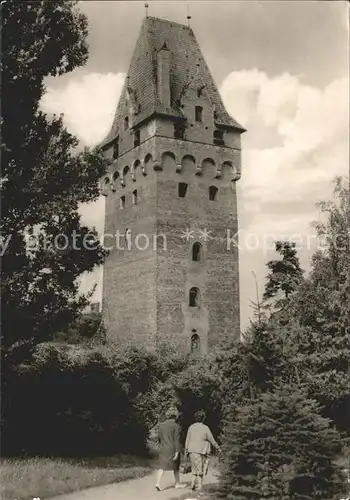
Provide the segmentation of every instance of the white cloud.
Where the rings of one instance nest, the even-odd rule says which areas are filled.
[[[266,272],[265,263],[271,256],[271,244],[267,247],[264,242],[270,242],[273,235],[278,239],[294,238],[302,247],[299,251],[302,264],[307,270],[309,259],[316,246],[314,231],[310,226],[311,221],[318,218],[318,212],[314,205],[320,199],[328,199],[332,193],[332,181],[336,175],[348,175],[349,156],[348,133],[349,118],[348,95],[349,82],[347,78],[334,80],[323,90],[301,84],[297,77],[285,73],[273,78],[258,70],[232,72],[224,81],[221,90],[224,102],[229,112],[249,130],[243,137],[243,153],[242,178],[239,184],[239,200],[240,226],[247,234],[254,235],[261,244],[256,250],[242,249],[240,265],[241,270],[242,312],[244,324],[249,313],[248,299],[254,296],[254,281],[250,270],[255,270],[262,287]],[[274,147],[254,147],[263,144],[263,140],[259,140],[259,134],[266,137],[266,127],[272,127],[280,142]],[[255,241],[251,236],[245,241]],[[250,137],[249,128],[254,132]]]
[[[330,191],[331,181],[335,175],[347,175],[348,161],[348,124],[349,120],[348,97],[348,82],[346,78],[334,81],[323,90],[300,84],[296,77],[286,74],[271,79],[264,73],[257,70],[232,72],[223,83],[221,92],[228,111],[248,128],[248,132],[243,137],[243,159],[241,189],[243,205],[248,192],[247,203],[252,211],[258,210],[262,204],[273,203],[274,210],[279,202],[282,209],[285,203],[291,201],[299,202],[308,201],[317,187],[322,184],[327,195]],[[274,126],[280,138],[280,144],[275,147],[265,148],[254,148],[254,142],[260,131],[253,125],[258,121],[269,126]],[[249,137],[249,123],[254,130],[253,140]],[[316,189],[322,195],[322,189]]]
[[[90,146],[98,144],[104,137],[108,133],[113,120],[114,114],[124,80],[125,75],[121,73],[116,74],[110,73],[105,74],[99,73],[90,73],[80,77],[73,77],[63,86],[55,87],[48,85],[47,90],[41,101],[41,106],[44,112],[59,114],[63,113],[66,126],[69,131]]]
[[[349,113],[348,102],[348,79],[333,80],[324,90],[301,84],[298,78],[287,73],[271,78],[263,72],[256,69],[230,73],[224,81],[220,90],[227,110],[249,130],[243,137],[243,153],[242,178],[238,184],[240,226],[246,234],[256,234],[261,245],[255,250],[243,249],[240,259],[242,320],[245,327],[250,313],[248,299],[254,298],[255,286],[251,271],[255,270],[262,287],[265,274],[265,264],[271,253],[262,242],[268,241],[271,248],[271,237],[286,238],[299,234],[303,242],[314,242],[310,249],[306,245],[299,251],[304,269],[316,242],[312,238],[313,233],[309,223],[319,215],[313,204],[320,199],[328,199],[331,195],[333,178],[337,175],[348,175],[348,131]],[[102,74],[92,73],[80,78],[73,78],[60,89],[49,88],[41,103],[45,112],[64,113],[67,128],[89,145],[97,144],[109,130],[124,78],[122,74]],[[103,232],[104,200],[96,203],[83,206],[81,211],[84,222]],[[101,298],[101,268],[94,273],[82,278],[82,288],[86,290],[95,282],[100,283],[94,297]],[[269,134],[274,134],[274,140],[268,142]]]
[[[51,114],[64,114],[64,121],[68,130],[88,146],[93,146],[99,143],[109,131],[113,121],[114,115],[125,77],[123,73],[113,74],[90,73],[80,77],[73,77],[65,84],[52,86],[48,83],[46,93],[41,100],[41,107],[44,112]],[[80,210],[82,222],[90,227],[95,227],[99,234],[103,234],[104,226],[105,197],[100,197],[95,203],[81,205]],[[102,267],[91,273],[85,273],[80,277],[82,291],[91,290],[96,283],[97,285],[93,300],[101,300],[102,292]]]

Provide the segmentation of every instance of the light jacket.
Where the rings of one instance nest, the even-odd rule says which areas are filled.
[[[215,440],[208,426],[202,423],[197,422],[191,425],[188,430],[186,440],[185,449],[187,453],[209,454],[211,445],[215,448],[219,448],[219,446]]]

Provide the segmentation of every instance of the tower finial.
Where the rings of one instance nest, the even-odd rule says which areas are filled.
[[[147,18],[148,16],[148,12],[149,4],[147,3],[144,4],[145,10],[145,14]]]
[[[187,5],[187,19],[188,27],[190,27],[190,21],[192,17],[191,18],[190,11],[190,7],[188,3]]]

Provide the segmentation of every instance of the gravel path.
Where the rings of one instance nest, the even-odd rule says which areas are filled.
[[[173,477],[170,472],[163,475],[163,490],[159,493],[155,488],[155,474],[136,479],[99,487],[92,488],[69,494],[62,495],[49,500],[157,500],[161,500],[192,499],[198,498],[189,488],[190,482],[190,475],[182,475],[181,482],[188,486],[183,489],[174,489],[173,484]],[[205,478],[205,484],[214,484],[218,481],[214,471],[210,471]]]

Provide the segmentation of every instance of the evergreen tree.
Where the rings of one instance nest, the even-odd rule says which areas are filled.
[[[349,379],[349,363],[350,355],[349,342],[350,296],[350,279],[349,275],[350,263],[349,228],[349,191],[342,179],[338,178],[335,184],[334,201],[319,203],[321,210],[327,217],[325,222],[316,224],[317,235],[323,239],[323,249],[316,252],[312,259],[310,274],[288,305],[289,322],[286,326],[294,353],[294,359],[300,368],[302,379],[308,384],[310,393],[325,406],[326,413],[343,429],[350,433],[348,414],[348,406],[350,402]]]
[[[340,494],[345,491],[345,481],[340,470],[334,462],[341,449],[341,439],[336,430],[330,427],[329,421],[319,415],[319,409],[315,401],[306,398],[303,392],[289,385],[264,393],[243,406],[235,408],[227,423],[223,438],[223,456],[220,487],[221,497],[230,500],[264,499],[269,500],[329,500],[338,499]]]
[[[95,201],[98,195],[98,179],[105,173],[106,165],[101,153],[87,149],[77,153],[78,141],[64,127],[62,116],[49,119],[39,108],[40,99],[45,91],[44,77],[62,75],[85,63],[88,57],[87,38],[87,19],[77,10],[75,1],[63,0],[18,2],[9,0],[2,3],[3,39],[2,64],[2,127],[1,147],[2,161],[1,184],[2,208],[1,248],[2,258],[1,278],[2,288],[2,347],[6,349],[18,345],[31,346],[51,338],[54,333],[64,329],[87,303],[88,296],[77,297],[78,287],[77,279],[82,272],[89,271],[104,261],[105,253],[97,240],[96,232],[81,224],[78,208],[80,203]]]
[[[288,242],[277,241],[275,245],[276,251],[282,256],[282,260],[270,260],[267,264],[269,271],[267,278],[267,282],[265,286],[264,299],[268,299],[276,297],[279,293],[283,293],[286,299],[295,291],[302,281],[304,271],[300,268],[300,264],[294,242]]]

